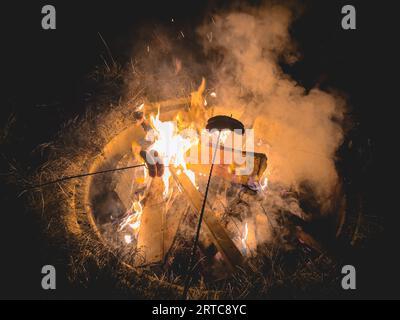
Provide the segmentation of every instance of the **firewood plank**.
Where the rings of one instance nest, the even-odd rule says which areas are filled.
[[[205,227],[210,234],[213,241],[218,250],[224,257],[232,271],[238,266],[243,266],[244,262],[244,258],[240,252],[212,212],[209,206],[207,204],[204,214],[204,222],[203,227]],[[170,166],[171,173],[189,199],[194,209],[198,212],[200,212],[202,206],[203,198],[202,194],[195,188],[185,173],[177,174],[176,169]]]

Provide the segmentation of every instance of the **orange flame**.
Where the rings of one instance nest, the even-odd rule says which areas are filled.
[[[142,212],[143,214],[143,209],[142,205],[140,201],[142,199],[140,199],[136,201],[133,201],[132,205],[128,212],[128,216],[124,219],[120,225],[119,230],[120,232],[128,226],[132,229],[134,238],[137,238],[141,222]],[[125,235],[124,239],[127,244],[128,242],[128,244],[132,242],[132,237],[130,234],[126,235]]]
[[[193,146],[199,143],[198,136],[185,136],[179,133],[178,126],[176,121],[168,121],[164,122],[159,119],[160,114],[159,110],[157,116],[151,115],[150,118],[150,124],[154,130],[155,136],[155,141],[148,149],[149,151],[153,150],[157,151],[165,167],[164,175],[162,177],[164,185],[164,196],[167,196],[169,192],[169,180],[171,176],[171,173],[168,167],[172,165],[176,168],[180,167],[184,173],[188,176],[192,183],[196,186],[195,173],[191,170],[187,169],[185,158],[186,152]]]

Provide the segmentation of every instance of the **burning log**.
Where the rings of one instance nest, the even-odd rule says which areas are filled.
[[[144,201],[145,203],[143,213],[141,219],[140,230],[139,232],[137,246],[141,260],[139,264],[143,265],[160,263],[164,257],[164,245],[163,224],[164,212],[163,208],[164,202],[162,195],[164,187],[161,179],[155,176],[152,180],[149,192]]]
[[[217,155],[217,159],[222,159],[221,164],[215,164],[213,172],[214,175],[221,177],[228,181],[239,184],[247,185],[260,180],[264,173],[267,167],[267,159],[266,155],[261,153],[241,151],[225,147],[219,147],[219,155]],[[249,158],[254,159],[251,171],[241,175],[235,174],[236,170],[241,168],[242,166],[235,164],[234,157],[234,153],[239,153],[243,159]],[[209,165],[203,164],[193,164],[195,163],[187,163],[187,168],[198,173],[208,174],[209,170]],[[213,149],[210,143],[210,150]],[[210,158],[209,163],[213,160]]]
[[[173,248],[178,238],[178,231],[183,221],[186,214],[190,209],[190,204],[185,202],[185,194],[178,193],[177,197],[174,201],[174,203],[179,203],[179,204],[183,203],[183,205],[172,206],[168,209],[166,209],[165,220],[164,218],[165,223],[164,230],[164,253],[165,251],[164,261],[167,262],[169,255],[173,254]]]
[[[244,265],[244,258],[224,229],[215,217],[207,205],[204,214],[204,219],[206,230],[211,236],[213,242],[226,261],[231,271],[235,271],[235,267]],[[170,168],[172,174],[175,179],[189,199],[194,209],[199,213],[202,207],[203,197],[199,191],[194,186],[186,174],[182,173],[178,174],[175,168]]]
[[[160,114],[176,113],[183,118],[180,120],[188,124],[193,123],[199,131],[203,129],[210,112],[206,108],[205,99],[202,97],[205,90],[205,80],[204,77],[197,91],[192,92],[190,96],[186,97],[166,100],[155,103],[144,103],[138,107],[132,106],[135,110],[133,113],[133,119],[136,125],[141,125],[146,132],[151,128],[149,122],[145,119],[145,115],[161,113]]]

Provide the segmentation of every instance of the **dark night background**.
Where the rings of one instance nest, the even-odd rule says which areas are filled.
[[[207,12],[216,8],[224,8],[229,1],[103,1],[32,1],[15,1],[1,4],[1,97],[0,124],[2,128],[12,114],[16,118],[10,138],[0,147],[0,172],[5,175],[8,171],[7,159],[16,159],[22,171],[29,173],[40,161],[30,152],[39,144],[52,140],[63,122],[84,112],[85,94],[93,89],[86,82],[88,73],[103,62],[99,55],[105,53],[105,48],[98,35],[99,31],[108,44],[116,60],[123,65],[128,60],[142,25],[170,28],[170,19],[174,17],[175,27],[184,30],[189,44],[194,35],[192,26],[201,22]],[[352,116],[356,125],[353,138],[356,145],[369,154],[348,154],[344,169],[354,182],[353,187],[363,194],[365,213],[382,217],[387,221],[398,213],[390,207],[392,188],[386,181],[384,170],[391,166],[388,161],[383,169],[378,163],[378,155],[386,154],[378,141],[392,125],[392,111],[398,103],[390,100],[389,93],[393,91],[389,75],[394,72],[392,45],[396,38],[396,12],[389,5],[390,1],[302,1],[305,6],[304,15],[293,24],[291,32],[304,58],[293,66],[283,66],[284,70],[308,89],[319,82],[322,88],[335,88],[347,94]],[[16,196],[19,190],[17,186],[3,184],[3,175],[0,181],[1,194],[0,266],[0,298],[71,298],[116,297],[101,291],[101,283],[95,288],[84,289],[71,286],[66,280],[64,255],[50,245],[43,235],[41,221]],[[348,294],[348,298],[399,298],[397,262],[399,251],[391,234],[397,234],[386,224],[384,233],[350,262],[356,264],[358,290]],[[57,270],[57,291],[46,292],[41,289],[41,267],[46,264],[55,265]],[[357,30],[347,31],[341,29],[341,6],[352,3],[357,9]],[[57,29],[50,31],[41,30],[41,9],[44,4],[53,4],[57,11]],[[396,133],[392,131],[388,144],[396,148]]]

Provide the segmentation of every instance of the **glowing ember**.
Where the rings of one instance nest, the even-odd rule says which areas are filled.
[[[132,236],[130,235],[126,235],[125,234],[124,239],[127,244],[130,244],[132,241]]]
[[[244,254],[247,254],[247,245],[246,241],[247,243],[248,231],[248,224],[246,221],[245,225],[243,235],[241,239],[243,250]]]

